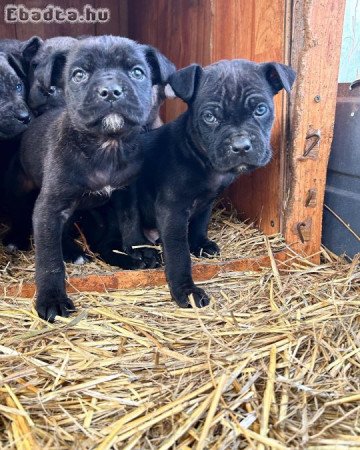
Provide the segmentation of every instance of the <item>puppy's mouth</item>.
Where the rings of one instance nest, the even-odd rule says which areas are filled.
[[[247,164],[241,164],[235,168],[236,173],[241,174],[248,173],[250,171],[255,169],[255,166]]]
[[[106,116],[101,120],[101,124],[102,128],[105,133],[113,134],[121,132],[125,125],[125,120],[123,116],[117,113],[111,113]]]
[[[124,116],[118,113],[110,113],[94,120],[92,120],[87,122],[86,125],[87,128],[99,131],[106,135],[113,135],[123,133],[126,126],[127,121]]]

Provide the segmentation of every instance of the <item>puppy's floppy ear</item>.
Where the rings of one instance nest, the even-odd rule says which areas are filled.
[[[203,72],[201,65],[193,64],[189,66],[179,70],[172,75],[170,77],[168,81],[174,92],[175,92],[176,96],[188,103],[193,99]]]
[[[151,46],[144,46],[146,59],[151,68],[152,74],[152,81],[153,85],[158,84],[166,84],[167,81],[170,75],[176,71],[175,65],[157,49]]]
[[[18,56],[15,56],[11,54],[7,54],[2,52],[0,52],[0,65],[3,67],[9,66],[16,72],[17,76],[23,79],[26,79],[26,75],[21,61]]]
[[[42,67],[39,67],[40,73],[39,80],[43,87],[47,90],[52,86],[61,87],[64,68],[66,63],[67,52],[61,51],[52,54]]]
[[[10,66],[14,69],[16,73],[21,79],[26,80],[27,76],[26,75],[26,71],[23,63],[18,56],[16,56],[11,54],[7,56],[7,60]]]
[[[275,62],[271,62],[262,64],[265,75],[266,78],[273,90],[274,94],[277,94],[280,90],[284,88],[289,93],[291,89],[296,77],[296,72],[289,66]]]
[[[22,43],[21,48],[21,52],[24,59],[27,63],[31,61],[31,60],[35,55],[43,43],[42,39],[36,36],[35,36]]]

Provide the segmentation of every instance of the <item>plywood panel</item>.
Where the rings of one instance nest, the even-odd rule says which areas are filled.
[[[283,62],[285,53],[285,0],[264,0],[260,2],[237,0],[230,2],[223,0],[214,1],[212,60],[239,58],[251,59],[258,62],[273,61]],[[242,177],[232,185],[228,192],[229,198],[243,218],[250,218],[265,232],[269,234],[280,231],[281,224],[280,217],[280,210],[283,192],[282,179],[284,150],[282,145],[284,141],[283,114],[284,93],[275,97],[276,115],[272,136],[273,160],[266,168],[261,169],[250,175]]]
[[[180,68],[195,62],[205,65],[210,64],[211,31],[212,15],[211,0],[132,0],[129,4],[129,37],[144,43],[150,44],[160,49],[166,55]],[[186,109],[184,104],[178,100],[166,102],[162,118],[167,121],[175,118]]]

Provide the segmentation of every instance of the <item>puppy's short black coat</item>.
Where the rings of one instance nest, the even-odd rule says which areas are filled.
[[[173,299],[182,307],[189,307],[188,295],[192,294],[196,305],[202,307],[208,304],[209,299],[205,292],[194,284],[192,279],[190,253],[213,255],[219,252],[218,246],[207,238],[207,230],[214,199],[239,175],[266,165],[271,160],[270,134],[274,118],[273,96],[283,88],[290,90],[295,78],[295,73],[290,67],[276,63],[257,64],[246,60],[220,61],[203,69],[196,64],[176,72],[168,80],[175,93],[188,104],[188,110],[176,120],[140,137],[140,143],[146,156],[141,173],[136,183],[136,198],[140,212],[140,221],[135,217],[130,221],[132,225],[123,231],[129,244],[135,244],[143,239],[141,227],[136,227],[135,223],[141,223],[142,228],[158,228],[163,247],[167,278]],[[132,214],[136,214],[136,208],[132,207]]]
[[[78,41],[67,55],[64,74],[66,107],[52,110],[38,117],[23,136],[20,154],[9,175],[9,183],[16,181],[16,187],[11,189],[16,194],[19,208],[36,189],[41,189],[36,202],[33,219],[35,245],[37,297],[36,308],[40,316],[51,322],[57,314],[66,316],[75,308],[65,291],[65,272],[61,247],[62,231],[65,223],[76,209],[90,207],[107,200],[111,192],[130,183],[138,173],[143,159],[135,138],[146,123],[152,107],[152,85],[163,84],[173,71],[173,65],[154,48],[138,44],[128,39],[110,36],[102,36]]]

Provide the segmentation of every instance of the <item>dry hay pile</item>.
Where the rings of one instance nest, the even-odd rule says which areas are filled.
[[[121,291],[105,294],[84,294],[73,296],[79,311],[69,319],[60,319],[53,325],[40,321],[27,299],[4,298],[0,305],[0,447],[23,449],[181,449],[210,449],[275,448],[340,449],[360,447],[360,268],[357,260],[350,265],[338,260],[314,266],[304,262],[279,275],[275,267],[259,273],[230,273],[203,284],[212,296],[211,306],[201,310],[181,310],[171,301],[167,288]]]

